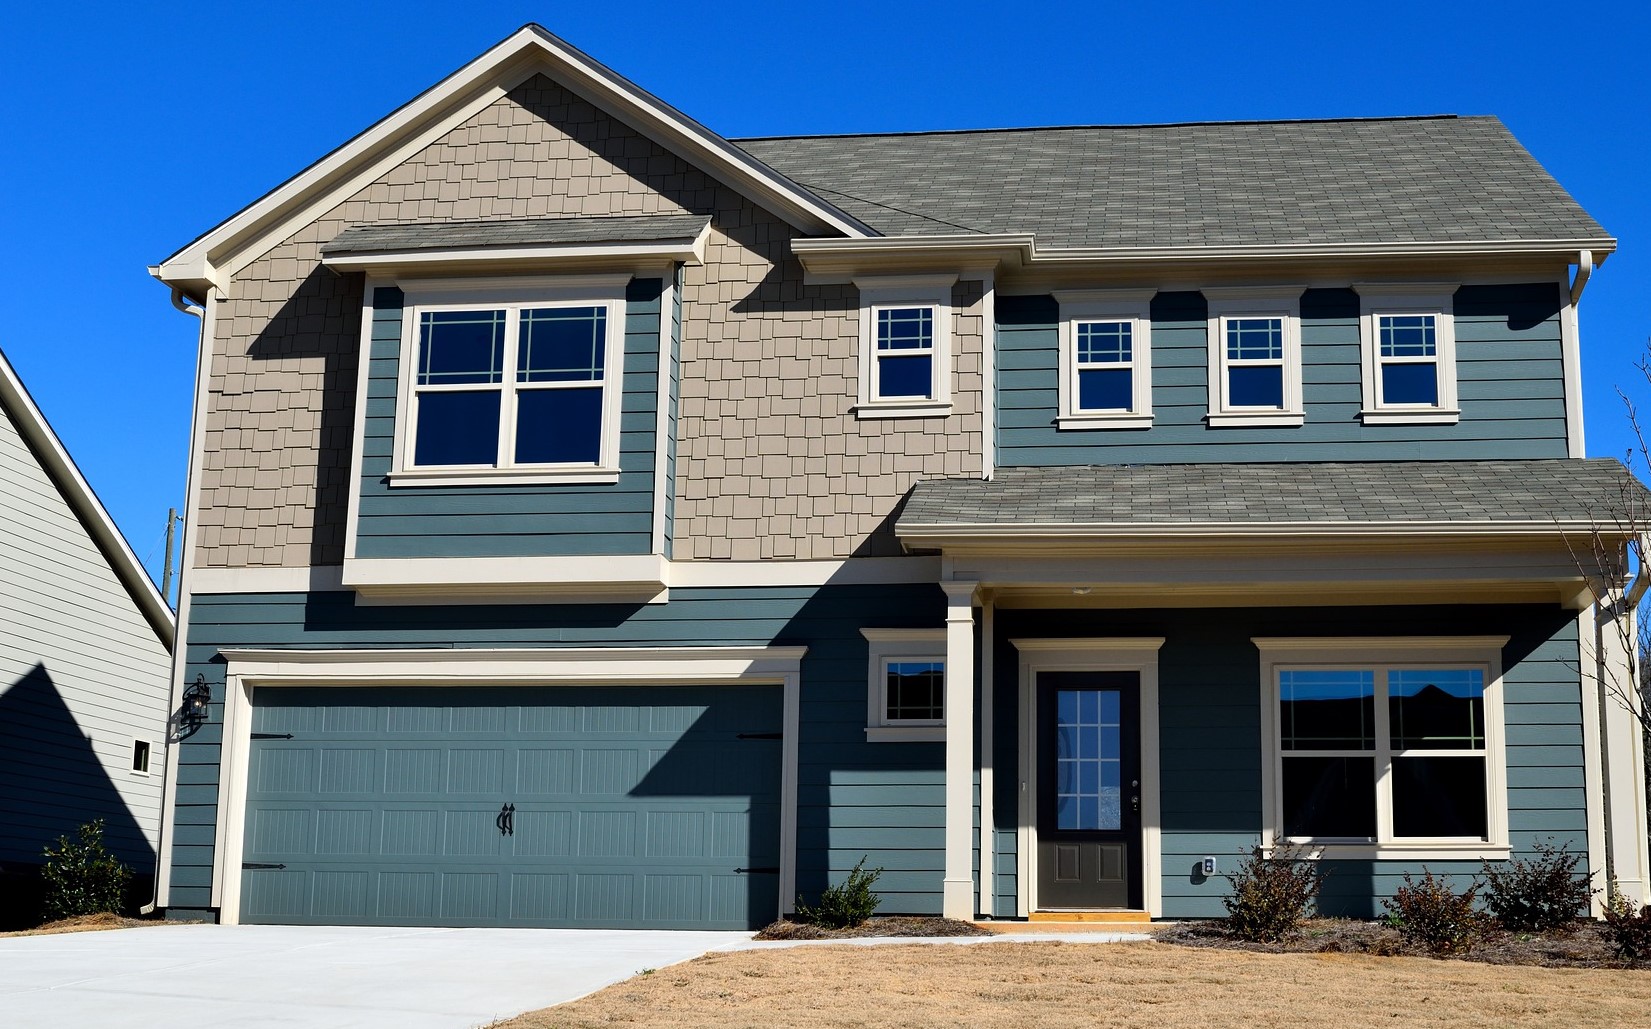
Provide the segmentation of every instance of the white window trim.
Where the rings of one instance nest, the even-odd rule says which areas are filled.
[[[1304,424],[1300,330],[1300,300],[1305,286],[1267,286],[1263,287],[1206,287],[1203,291],[1208,307],[1207,337],[1209,350],[1208,371],[1210,409],[1205,419],[1211,427],[1296,427]],[[1281,318],[1283,331],[1283,408],[1235,407],[1228,402],[1228,367],[1225,326],[1227,319],[1246,318]]]
[[[619,481],[618,453],[624,372],[625,290],[632,276],[627,273],[615,275],[399,282],[404,293],[395,439],[389,485],[399,486],[522,484],[611,484]],[[605,308],[607,332],[602,389],[602,417],[599,458],[596,464],[510,466],[506,461],[503,427],[513,424],[515,388],[511,377],[517,340],[513,330],[506,333],[506,355],[501,412],[500,465],[490,468],[474,466],[417,467],[412,464],[417,415],[414,400],[419,338],[419,316],[423,311],[486,308],[510,310],[510,326],[516,325],[516,313],[527,308],[575,307]]]
[[[1487,840],[1396,838],[1392,835],[1392,799],[1389,768],[1377,767],[1377,840],[1373,843],[1305,842],[1310,857],[1318,859],[1495,860],[1509,856],[1506,744],[1501,655],[1507,636],[1473,637],[1265,638],[1251,639],[1260,652],[1263,822],[1261,836],[1264,849],[1283,838],[1281,734],[1277,672],[1291,667],[1309,665],[1315,668],[1481,667],[1485,675],[1484,708],[1486,730]],[[1386,725],[1385,715],[1378,710],[1378,726]],[[1389,745],[1378,740],[1378,755]]]
[[[1153,423],[1150,301],[1157,289],[1136,290],[1106,290],[1060,291],[1053,294],[1060,307],[1059,340],[1059,411],[1057,427],[1064,430],[1119,429],[1149,428]],[[1131,408],[1126,411],[1088,411],[1079,409],[1077,327],[1079,323],[1097,321],[1128,322],[1132,327],[1132,361],[1107,367],[1131,369],[1133,391]]]
[[[853,410],[857,418],[922,418],[947,416],[952,410],[951,391],[953,356],[952,322],[955,312],[951,290],[958,280],[958,275],[926,276],[882,276],[858,278],[853,281],[860,294],[860,338],[858,368],[858,400]],[[899,398],[886,400],[875,397],[872,389],[876,358],[876,316],[879,309],[929,307],[934,311],[933,371],[932,397],[928,399]]]
[[[1457,286],[1453,284],[1413,283],[1355,283],[1361,305],[1360,330],[1362,365],[1362,402],[1361,419],[1364,424],[1456,424],[1460,417],[1457,390],[1453,302]],[[1381,365],[1377,319],[1383,315],[1431,315],[1435,317],[1436,362],[1438,378],[1438,403],[1434,405],[1401,405],[1384,403],[1380,397]]]
[[[945,629],[885,629],[861,628],[861,634],[868,642],[868,697],[866,739],[871,742],[939,742],[945,739],[945,720],[889,719],[887,715],[887,665],[892,661],[930,661],[946,666],[947,633]]]

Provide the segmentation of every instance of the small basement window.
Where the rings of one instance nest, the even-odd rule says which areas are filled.
[[[151,745],[147,740],[135,740],[133,745],[131,770],[135,773],[148,775],[150,771]]]
[[[945,629],[861,629],[868,642],[868,708],[867,739],[873,741],[892,742],[944,740],[945,650]]]

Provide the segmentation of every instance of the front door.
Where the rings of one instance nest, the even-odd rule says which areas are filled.
[[[1038,739],[1038,909],[1142,908],[1140,871],[1141,809],[1139,738],[1139,674],[1135,672],[1042,672],[1037,675]]]

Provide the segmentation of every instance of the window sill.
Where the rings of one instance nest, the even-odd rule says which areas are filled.
[[[865,730],[867,742],[944,742],[946,729],[944,725],[927,725],[923,726],[871,726]]]
[[[1511,857],[1510,845],[1485,842],[1462,843],[1442,841],[1437,843],[1417,842],[1374,844],[1288,844],[1284,845],[1301,852],[1310,860],[1386,860],[1431,861],[1459,860],[1464,861],[1501,860]],[[1264,853],[1270,854],[1282,848],[1278,845],[1263,847]]]
[[[1061,416],[1057,420],[1057,429],[1064,430],[1149,429],[1152,425],[1154,416],[1150,414],[1118,413],[1081,413]]]
[[[1360,411],[1360,418],[1364,424],[1457,424],[1460,419],[1460,411],[1451,409],[1406,409],[1393,408]]]
[[[1299,427],[1305,423],[1305,412],[1280,411],[1276,410],[1211,412],[1205,416],[1207,424],[1211,427]]]
[[[390,473],[387,479],[390,487],[505,485],[609,485],[618,483],[620,473],[618,468],[580,467],[565,469],[410,470]]]
[[[952,404],[948,401],[916,401],[907,403],[868,402],[855,405],[852,410],[856,417],[862,420],[871,419],[924,418],[948,416],[952,410]]]

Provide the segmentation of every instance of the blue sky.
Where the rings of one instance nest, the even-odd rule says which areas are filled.
[[[0,23],[0,266],[15,299],[0,327],[3,349],[137,551],[158,578],[166,508],[183,503],[196,322],[174,310],[146,269],[528,21],[537,21],[715,130],[730,136],[1067,124],[1454,113],[1495,114],[1622,244],[1589,285],[1581,310],[1588,452],[1619,457],[1629,444],[1617,385],[1651,405],[1651,390],[1633,368],[1651,336],[1651,84],[1651,5],[1641,2],[1491,4],[978,3],[664,3],[636,0],[620,5],[408,0],[392,3],[216,4],[208,17],[179,4],[12,5]]]

